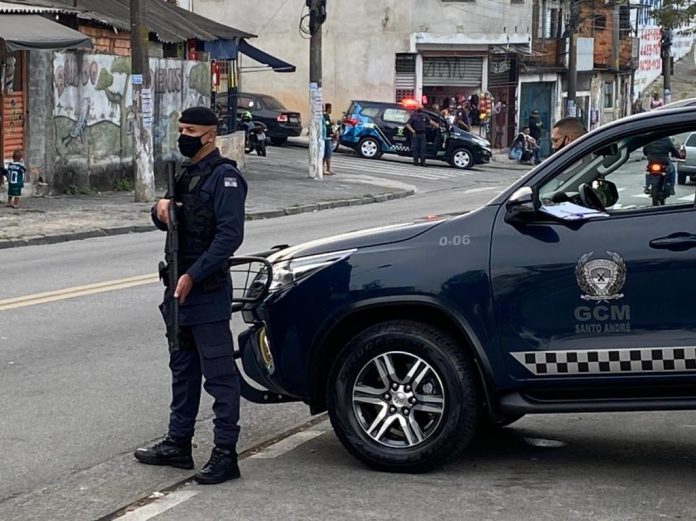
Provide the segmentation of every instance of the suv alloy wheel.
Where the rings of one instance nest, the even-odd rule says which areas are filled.
[[[422,472],[438,466],[457,455],[466,448],[475,433],[480,415],[479,387],[473,363],[462,347],[448,335],[426,324],[408,321],[391,321],[370,327],[349,341],[334,364],[327,389],[328,408],[333,427],[342,444],[358,459],[375,469],[399,472]]]

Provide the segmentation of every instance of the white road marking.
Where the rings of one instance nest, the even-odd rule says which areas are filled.
[[[501,191],[500,187],[491,186],[489,187],[482,187],[465,190],[464,193],[468,194],[469,193],[474,193],[490,191]]]
[[[467,171],[459,171],[449,167],[440,168],[431,166],[427,167],[417,167],[411,163],[381,160],[366,160],[358,158],[332,158],[332,167],[355,170],[372,174],[378,173],[390,175],[422,178],[425,179],[455,179],[463,175],[473,175],[473,172]]]
[[[157,500],[144,506],[128,512],[122,516],[116,518],[116,521],[146,521],[155,517],[173,508],[197,495],[200,491],[186,490],[172,492]]]
[[[261,459],[274,459],[323,434],[326,430],[320,430],[315,428],[315,429],[303,431],[297,433],[274,444],[254,455],[250,458]]]

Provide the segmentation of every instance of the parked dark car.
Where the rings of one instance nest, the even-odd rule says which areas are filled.
[[[245,374],[268,391],[258,392],[245,383],[243,395],[257,402],[304,401],[314,415],[328,409],[333,428],[348,451],[368,466],[389,471],[422,471],[436,467],[464,451],[477,431],[510,424],[527,414],[632,411],[696,410],[696,341],[694,337],[694,297],[696,290],[696,209],[693,190],[676,185],[676,194],[658,207],[644,193],[646,161],[642,151],[646,145],[669,137],[678,142],[696,130],[696,106],[638,114],[598,128],[553,155],[482,208],[468,214],[352,233],[282,249],[267,257],[270,265],[256,280],[255,301],[246,304],[242,314],[250,327],[238,337]]]
[[[237,120],[241,120],[241,115],[247,111],[251,112],[253,119],[266,125],[271,143],[275,145],[281,145],[285,143],[288,137],[300,136],[302,131],[301,113],[286,109],[275,97],[269,95],[243,92],[237,94]],[[227,92],[216,93],[215,107],[219,118],[224,119],[227,113]]]
[[[352,101],[341,124],[339,143],[355,150],[361,157],[369,159],[378,159],[384,154],[394,154],[404,156],[411,156],[410,133],[404,128],[414,109],[402,103],[391,103],[367,101]],[[487,140],[472,133],[450,126],[446,120],[436,113],[425,110],[424,112],[440,127],[429,129],[427,139],[427,158],[445,161],[455,168],[466,169],[489,162],[492,154],[490,144]]]

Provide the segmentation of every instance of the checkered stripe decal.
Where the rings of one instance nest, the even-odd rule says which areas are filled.
[[[571,351],[517,352],[511,353],[513,357],[532,373],[537,376],[554,375],[578,375],[683,372],[696,371],[696,347],[676,347],[672,348],[653,348],[594,350]]]
[[[403,145],[392,145],[391,147],[391,151],[398,152],[408,152],[411,150],[410,147]]]

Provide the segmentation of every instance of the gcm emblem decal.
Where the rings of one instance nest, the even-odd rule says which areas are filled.
[[[608,259],[600,259],[590,260],[594,252],[582,255],[577,263],[575,271],[578,285],[586,293],[580,297],[586,300],[601,302],[619,299],[625,297],[621,292],[626,280],[626,266],[624,260],[617,252],[607,251]]]

